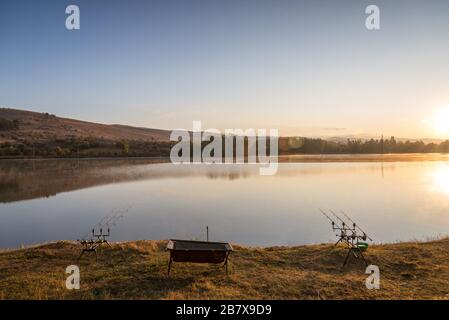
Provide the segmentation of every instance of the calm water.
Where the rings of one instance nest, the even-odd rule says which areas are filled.
[[[44,161],[0,161],[0,247],[11,247],[62,239],[78,239],[85,235],[101,218],[115,209],[131,208],[112,231],[112,240],[185,238],[190,239],[206,239],[205,227],[209,226],[211,240],[223,240],[252,245],[288,245],[334,241],[328,221],[319,213],[318,208],[346,211],[378,242],[419,239],[449,234],[449,161],[391,162],[287,163],[281,164],[276,176],[259,176],[258,166],[252,165],[195,165],[175,166],[169,163],[152,163],[148,161],[102,160],[48,160]]]

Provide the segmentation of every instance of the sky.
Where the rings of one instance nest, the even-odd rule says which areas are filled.
[[[414,1],[346,0],[309,1],[269,0],[162,0],[158,1],[62,0],[44,1],[0,0],[0,106],[52,113],[61,116],[103,123],[116,123],[164,129],[192,128],[192,120],[202,120],[203,129],[212,128],[278,128],[281,135],[326,136],[365,135],[416,138],[449,138],[449,0]],[[370,3],[380,7],[380,30],[372,31],[365,27],[365,9]],[[71,4],[79,5],[81,15],[81,30],[67,30],[65,8]]]

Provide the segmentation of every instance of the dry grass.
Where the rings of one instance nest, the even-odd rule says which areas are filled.
[[[235,246],[235,251],[231,257],[231,271],[228,277],[220,266],[174,263],[171,277],[167,277],[168,253],[164,250],[166,241],[142,241],[114,244],[112,249],[106,247],[100,252],[98,263],[91,255],[76,261],[81,248],[74,243],[60,242],[19,250],[0,252],[0,298],[5,299],[445,299],[449,298],[449,238],[427,242],[412,242],[371,246],[367,254],[370,263],[378,265],[381,271],[381,290],[367,290],[364,283],[367,276],[362,263],[352,260],[344,270],[339,269],[346,253],[343,248],[334,249],[328,244],[291,247],[253,248]],[[69,291],[65,287],[65,268],[72,264],[79,265],[81,272],[81,289]]]
[[[19,130],[7,131],[0,133],[0,142],[13,142],[25,139],[32,139],[36,142],[53,140],[58,139],[82,138],[93,137],[99,139],[119,141],[123,139],[140,141],[141,140],[169,141],[170,131],[135,127],[123,125],[109,125],[59,117],[42,113],[8,108],[0,108],[0,117],[10,120],[19,120]]]

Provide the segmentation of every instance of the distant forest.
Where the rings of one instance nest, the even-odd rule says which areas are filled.
[[[393,136],[389,139],[373,139],[367,140],[355,139],[349,139],[344,142],[327,141],[322,139],[304,138],[281,138],[280,145],[280,153],[283,154],[371,154],[394,153],[449,153],[449,140],[439,143],[429,143],[427,144],[422,141],[397,141]]]
[[[6,142],[0,143],[0,157],[7,158],[69,158],[112,157],[164,157],[169,156],[172,142],[160,142],[150,141],[146,142],[140,141],[126,141],[128,140],[113,141],[89,137],[91,138],[73,139],[57,139],[50,141],[40,141],[24,140],[12,142]]]
[[[36,157],[43,158],[52,157],[63,158],[88,157],[169,157],[171,147],[177,142],[156,142],[128,141],[124,140],[115,142],[92,138],[86,139],[58,139],[46,142],[33,142],[29,140],[0,143],[0,157],[13,158],[21,158]],[[396,141],[393,137],[386,140],[349,140],[343,142],[327,141],[322,139],[302,138],[279,138],[279,155],[307,154],[375,154],[398,153],[449,153],[449,141],[445,141],[439,144],[433,143],[426,144],[422,141]]]

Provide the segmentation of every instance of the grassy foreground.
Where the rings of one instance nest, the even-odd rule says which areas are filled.
[[[167,277],[168,254],[165,250],[166,241],[140,241],[113,244],[112,249],[104,247],[100,252],[98,262],[90,254],[77,261],[81,246],[70,242],[63,242],[41,245],[31,248],[0,252],[0,299],[7,299],[449,299],[449,238],[435,241],[388,244],[371,246],[367,253],[368,262],[379,266],[381,274],[381,290],[366,290],[364,269],[363,263],[352,260],[344,270],[339,269],[346,254],[343,246],[334,250],[330,244],[312,245],[293,247],[254,248],[234,245],[235,252],[231,256],[229,277],[220,266],[212,265],[174,263],[171,276]],[[72,264],[79,265],[81,276],[81,290],[67,290],[65,286],[65,268]]]

